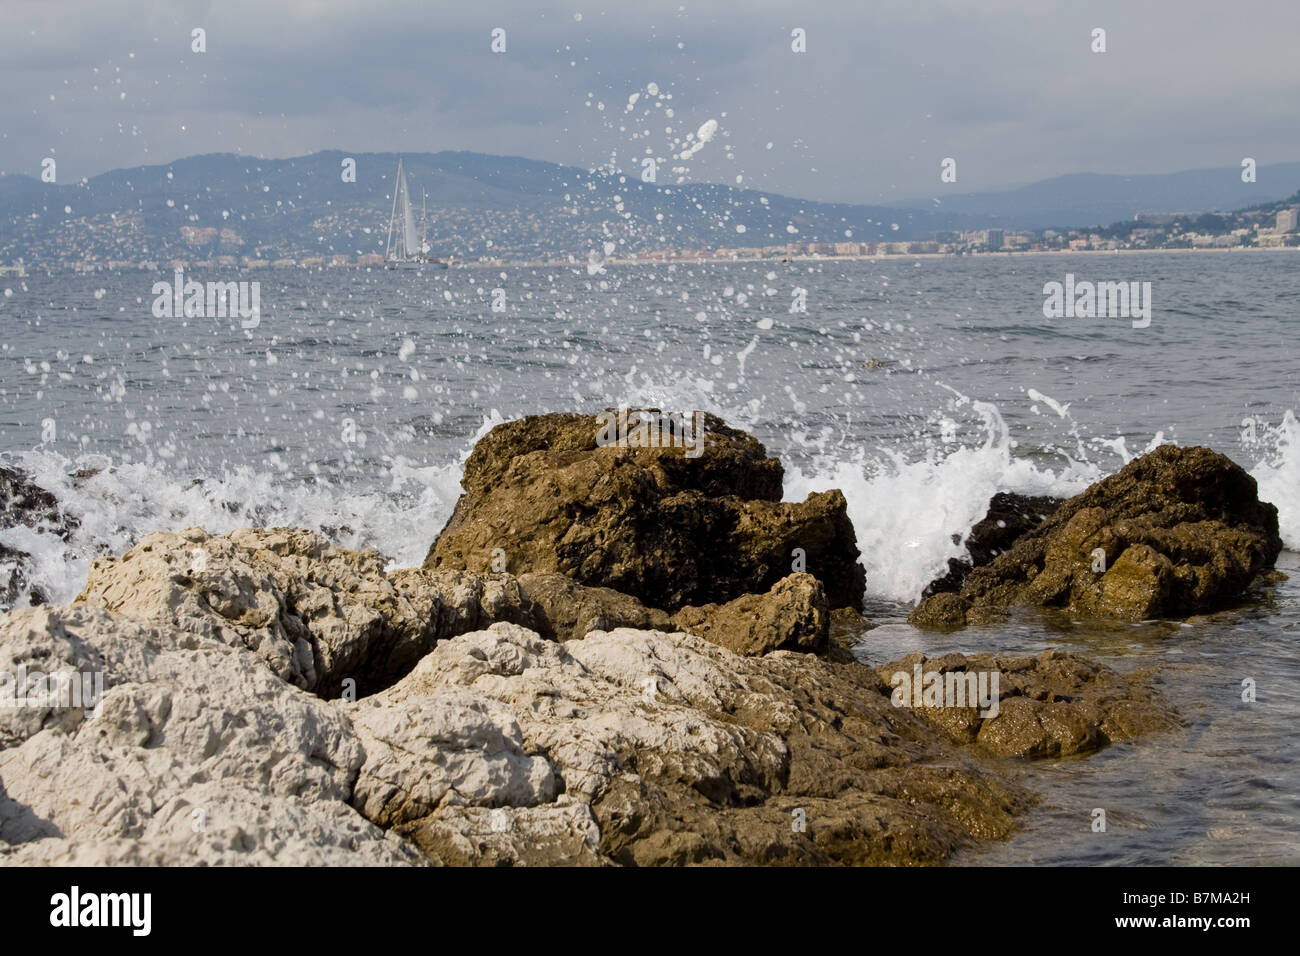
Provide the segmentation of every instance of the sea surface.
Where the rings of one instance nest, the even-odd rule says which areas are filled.
[[[1187,722],[1183,729],[1078,759],[1008,766],[1044,798],[1012,840],[962,853],[957,863],[1300,863],[1300,554],[1300,254],[1282,250],[1188,254],[1048,255],[552,267],[457,268],[426,273],[354,270],[191,270],[187,280],[261,282],[259,324],[245,330],[238,318],[155,318],[153,286],[172,272],[0,277],[0,462],[22,466],[82,521],[70,545],[22,526],[0,532],[0,542],[35,555],[35,581],[57,602],[76,596],[96,555],[123,552],[150,530],[280,525],[316,528],[345,546],[376,548],[397,566],[418,565],[455,503],[464,456],[493,424],[532,413],[614,407],[709,410],[756,435],[785,465],[787,499],[836,486],[845,492],[868,574],[867,619],[858,654],[872,664],[910,652],[1068,649],[1119,668],[1152,670]],[[1184,622],[1099,627],[1020,616],[1005,625],[942,635],[913,630],[903,619],[924,585],[962,550],[951,539],[981,517],[996,490],[1069,496],[1164,442],[1207,445],[1243,464],[1281,513],[1286,581],[1250,607]],[[1129,318],[1044,318],[1044,285],[1080,281],[1151,282],[1151,324],[1137,329]],[[1093,809],[1107,809],[1107,831],[1092,831]],[[1256,681],[1256,702],[1241,701],[1243,679]]]

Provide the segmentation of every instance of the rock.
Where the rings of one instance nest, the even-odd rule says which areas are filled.
[[[54,534],[64,540],[80,525],[77,519],[63,511],[56,498],[51,492],[35,484],[27,474],[17,469],[0,466],[0,528],[8,528],[20,525]]]
[[[468,806],[449,805],[438,817],[426,820],[419,829],[418,837],[421,849],[434,864],[453,866],[604,866],[611,865],[599,853],[599,828],[586,804],[562,794],[555,802],[547,806],[491,809]]]
[[[862,601],[865,579],[845,501],[839,490],[813,494],[801,503],[780,502],[783,470],[755,439],[707,415],[707,444],[698,458],[688,458],[683,447],[631,448],[596,444],[600,424],[596,416],[557,414],[532,417],[499,425],[480,441],[466,463],[462,497],[424,562],[426,568],[483,569],[502,557],[511,573],[555,572],[584,585],[610,588],[638,599],[644,606],[673,611],[690,604],[724,603],[747,593],[765,593],[790,572],[796,549],[801,549],[807,570],[821,580],[831,607],[856,606]]]
[[[973,655],[951,654],[931,660],[918,652],[875,670],[892,687],[891,698],[925,718],[956,742],[974,746],[978,751],[994,756],[1031,757],[1062,757],[1092,751],[1109,743],[1173,729],[1179,725],[1178,715],[1146,674],[1123,676],[1111,669],[1057,650],[1050,650],[1035,656]],[[915,677],[919,665],[921,675],[942,674],[945,685],[933,701],[923,696],[918,702]],[[970,676],[974,674],[980,697],[971,696]],[[981,705],[997,700],[997,706],[967,706],[975,699]],[[931,679],[922,676],[922,689]]]
[[[946,591],[938,591],[921,602],[911,613],[908,618],[908,622],[918,627],[940,630],[948,630],[962,627],[967,624],[967,613],[970,607],[969,602],[958,594]]]
[[[384,865],[423,863],[413,847],[369,822],[351,808],[352,783],[366,756],[346,717],[334,707],[283,682],[253,653],[173,629],[160,629],[93,607],[18,609],[0,618],[0,674],[16,674],[19,663],[51,675],[61,670],[99,676],[103,691],[96,707],[0,706],[0,862],[27,865],[192,865],[197,864]]]
[[[868,622],[861,612],[852,608],[834,609],[830,615],[827,646],[823,656],[837,663],[848,663],[857,661],[853,649],[861,643],[868,628]]]
[[[358,697],[374,692],[400,678],[440,639],[505,619],[535,624],[532,608],[510,576],[409,570],[385,574],[383,557],[375,553],[339,549],[314,532],[296,529],[241,530],[217,537],[194,527],[176,534],[156,531],[121,557],[96,560],[78,602],[254,651],[284,680],[325,697],[339,696],[349,678]]]
[[[909,619],[922,627],[932,620],[956,627],[988,609],[1025,605],[1063,607],[1078,615],[1135,621],[1156,617],[1177,617],[1218,609],[1239,601],[1259,574],[1272,566],[1281,549],[1276,507],[1258,500],[1256,481],[1232,461],[1204,447],[1184,448],[1166,445],[1129,463],[1122,470],[1069,500],[1035,529],[1022,535],[1009,550],[970,573],[958,594],[963,604],[937,594],[923,600]]]
[[[643,630],[594,631],[560,645],[511,623],[441,642],[406,678],[372,698],[338,706],[351,717],[368,755],[357,776],[354,806],[417,844],[434,862],[665,865],[696,863],[938,863],[959,846],[1007,834],[1028,796],[982,771],[914,714],[891,707],[886,686],[865,666],[831,664],[809,655],[774,652],[761,658],[741,657],[694,635]]]
[[[976,841],[1006,837],[1031,796],[975,761],[972,752],[1034,756],[1070,753],[1160,727],[1165,712],[1138,682],[1064,655],[1019,659],[949,656],[939,667],[999,667],[1001,714],[982,718],[893,707],[890,687],[871,667],[782,650],[744,657],[697,635],[641,629],[591,630],[562,644],[512,622],[437,639],[408,674],[362,699],[323,700],[289,683],[300,676],[278,651],[294,627],[306,632],[312,666],[355,652],[391,663],[396,649],[416,646],[414,631],[390,642],[393,628],[455,629],[479,617],[533,607],[513,578],[456,572],[383,572],[377,555],[337,550],[314,534],[283,529],[209,537],[195,531],[149,537],[124,558],[107,564],[93,592],[158,620],[137,619],[85,603],[16,611],[0,618],[0,697],[15,687],[3,675],[26,672],[24,690],[41,685],[36,669],[100,678],[83,700],[0,702],[0,862],[19,864],[452,864],[456,865],[935,864]],[[813,618],[828,619],[816,578],[795,574],[778,584],[772,609],[759,604],[752,620],[797,634],[782,616],[806,604]],[[203,570],[179,564],[195,544],[206,557]],[[210,572],[211,591],[182,582]],[[381,624],[361,612],[372,601]]]
[[[672,618],[673,625],[709,640],[741,655],[760,656],[774,650],[785,650],[821,653],[827,649],[830,615],[823,587],[815,577],[806,573],[796,573],[782,579],[766,594],[744,595],[723,605],[688,606],[678,611]]]
[[[0,466],[0,532],[21,527],[24,536],[52,536],[66,542],[79,525],[78,519],[66,513],[51,492],[35,484],[27,474],[18,469]],[[15,606],[44,604],[49,598],[33,583],[32,554],[23,548],[31,546],[31,541],[0,543],[0,614]]]
[[[0,544],[0,613],[25,602],[33,606],[46,603],[46,598],[43,592],[31,582],[31,554]]]
[[[950,559],[948,573],[930,583],[923,591],[923,598],[939,593],[959,591],[973,568],[982,567],[1007,550],[1025,533],[1034,529],[1059,508],[1063,500],[1046,496],[1028,496],[999,491],[990,501],[986,516],[974,525],[965,537],[967,555],[965,559]]]
[[[537,611],[540,622],[538,632],[549,639],[563,641],[583,638],[590,630],[609,630],[617,628],[656,629],[664,630],[672,626],[668,614],[657,609],[647,608],[634,598],[609,588],[589,587],[581,585],[564,575],[552,572],[535,572],[519,575],[519,583]]]
[[[537,630],[544,637],[561,641],[579,639],[591,631],[623,628],[667,630],[673,628],[683,629],[743,655],[761,655],[772,650],[783,649],[818,653],[826,651],[830,615],[822,586],[813,576],[802,572],[780,580],[767,594],[744,595],[724,605],[687,606],[671,617],[663,611],[646,607],[634,598],[608,588],[586,587],[558,573],[541,572],[521,575],[519,582],[544,622]]]

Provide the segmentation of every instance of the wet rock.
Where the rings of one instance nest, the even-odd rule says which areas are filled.
[[[774,650],[785,650],[820,653],[827,649],[830,614],[822,584],[810,574],[800,573],[783,578],[766,594],[744,595],[722,605],[688,606],[678,611],[672,618],[673,625],[709,640],[741,655],[760,656]]]
[[[0,529],[20,525],[52,533],[65,540],[78,525],[76,518],[64,512],[53,493],[35,484],[27,474],[18,469],[0,466]]]
[[[1124,676],[1106,667],[1054,649],[1035,656],[973,655],[952,654],[932,659],[916,653],[875,670],[892,688],[891,699],[916,712],[956,742],[972,746],[989,756],[1060,757],[1093,751],[1109,743],[1174,729],[1180,723],[1176,712],[1147,674]],[[922,675],[919,690],[916,674]],[[933,688],[934,698],[925,689]]]
[[[18,469],[0,466],[0,533],[21,527],[23,536],[51,536],[66,542],[79,525],[78,520],[64,511],[52,493],[36,484],[26,473]],[[32,555],[24,548],[33,546],[31,541],[0,543],[0,614],[15,606],[44,604],[49,599],[33,582]]]
[[[1046,496],[1029,496],[999,491],[990,501],[986,515],[970,529],[964,540],[968,557],[949,559],[947,573],[931,582],[923,591],[923,598],[934,594],[959,591],[972,569],[985,565],[1009,549],[1023,534],[1036,528],[1060,507],[1062,499]]]
[[[99,674],[104,693],[94,706],[0,706],[0,862],[26,865],[193,864],[382,865],[423,863],[410,845],[386,833],[350,808],[352,783],[366,756],[346,717],[334,707],[283,682],[253,653],[170,628],[157,628],[91,607],[17,609],[0,619],[0,673],[14,673],[19,664],[51,673]]]
[[[971,604],[959,594],[947,591],[939,591],[921,602],[911,613],[908,618],[909,623],[919,627],[938,630],[948,630],[964,627],[967,623],[967,614]]]
[[[1065,608],[1079,615],[1134,621],[1155,617],[1178,617],[1225,607],[1240,600],[1257,576],[1271,566],[1281,549],[1276,507],[1258,500],[1256,480],[1229,459],[1206,448],[1182,448],[1166,445],[1129,463],[1122,470],[1069,500],[1034,530],[1024,533],[1009,550],[971,572],[958,593],[963,604],[937,594],[923,600],[909,619],[923,627],[940,620],[944,626],[960,626],[983,609],[1030,605]]]
[[[707,441],[699,457],[687,457],[687,448],[597,446],[601,424],[595,416],[558,414],[530,417],[498,426],[480,441],[467,461],[463,483],[465,492],[425,560],[425,568],[485,569],[501,561],[510,573],[559,572],[584,585],[610,588],[637,598],[642,604],[671,612],[691,604],[724,603],[747,593],[765,593],[790,572],[796,559],[823,583],[831,607],[859,605],[865,578],[843,496],[838,490],[811,495],[802,503],[781,503],[782,467],[754,438],[706,415]]]
[[[549,639],[563,641],[583,638],[589,631],[622,628],[670,629],[671,622],[668,614],[657,609],[647,608],[635,598],[609,588],[590,587],[581,585],[564,575],[552,572],[523,573],[517,580],[537,610],[540,622],[537,631]]]
[[[281,679],[325,697],[335,697],[347,688],[362,697],[392,683],[410,669],[440,639],[505,619],[534,624],[532,608],[510,576],[407,570],[386,574],[382,555],[338,548],[313,532],[297,529],[240,530],[219,537],[192,527],[177,534],[158,532],[148,535],[122,557],[97,559],[77,601],[256,652]]]
[[[46,595],[30,581],[31,572],[31,557],[28,553],[0,544],[0,613],[24,602],[33,606],[47,603]]]

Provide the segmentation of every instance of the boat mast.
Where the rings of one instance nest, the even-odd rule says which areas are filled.
[[[393,198],[393,207],[390,216],[385,258],[391,261],[392,255],[393,227],[396,221],[397,203],[397,181],[400,181],[402,173],[402,158],[399,156],[399,162],[397,180],[395,180]]]

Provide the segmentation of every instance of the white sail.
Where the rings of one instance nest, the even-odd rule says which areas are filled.
[[[408,258],[414,256],[419,248],[419,241],[417,236],[413,211],[410,202],[405,174],[402,170],[399,182],[400,204],[403,221],[404,257]]]
[[[414,210],[410,200],[408,184],[403,161],[399,159],[386,245],[385,261],[386,267],[448,268],[450,262],[431,258],[429,254],[431,248],[426,235],[417,233]],[[427,229],[427,197],[426,193],[422,219]]]

